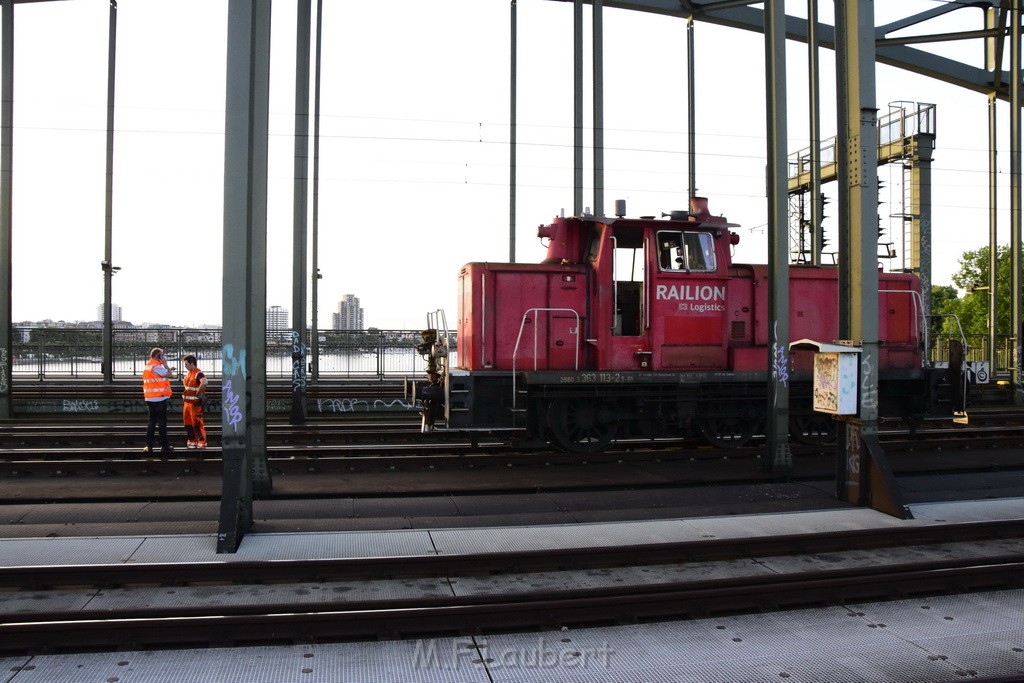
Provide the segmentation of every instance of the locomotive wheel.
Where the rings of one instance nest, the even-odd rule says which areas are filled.
[[[790,416],[789,426],[790,436],[799,443],[815,446],[826,445],[835,443],[837,435],[837,429],[836,422],[830,416],[818,413],[795,415]]]
[[[548,425],[554,444],[561,449],[569,452],[584,454],[599,452],[607,448],[615,435],[616,425],[611,421],[612,411],[606,402],[589,399],[559,399],[551,403],[548,410]]]
[[[713,418],[703,418],[700,422],[700,430],[702,435],[711,445],[722,448],[731,448],[743,446],[753,437],[758,420],[739,417],[717,417]]]

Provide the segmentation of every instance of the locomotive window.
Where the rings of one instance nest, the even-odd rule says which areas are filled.
[[[662,271],[707,272],[713,272],[717,269],[713,239],[710,233],[702,232],[678,232],[662,231],[658,233],[659,257],[659,263]]]
[[[643,293],[646,276],[646,265],[644,234],[642,229],[624,227],[616,230],[612,238],[614,246],[613,279],[614,292],[613,297],[614,311],[613,336],[637,336],[643,333],[644,310]]]

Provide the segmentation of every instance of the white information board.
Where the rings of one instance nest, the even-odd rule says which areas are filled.
[[[858,410],[858,375],[859,353],[846,351],[815,352],[813,371],[813,407],[815,411],[838,415],[856,415]]]

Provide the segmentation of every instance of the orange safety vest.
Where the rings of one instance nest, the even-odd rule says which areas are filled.
[[[199,375],[201,371],[197,368],[192,368],[183,379],[184,389],[182,397],[187,402],[198,402],[202,398],[199,392],[200,386]]]
[[[169,375],[161,376],[154,371],[155,366],[160,364],[157,359],[151,358],[142,374],[143,380],[143,388],[145,400],[150,401],[171,397],[172,393],[171,385]]]

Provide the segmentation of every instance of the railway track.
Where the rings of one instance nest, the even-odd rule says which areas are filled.
[[[0,568],[0,653],[10,654],[306,642],[466,634],[624,623],[638,620],[679,618],[769,609],[1018,587],[1024,582],[1024,521],[1007,521],[727,540],[708,540],[637,546],[365,559],[244,562]],[[72,603],[77,606],[63,609],[46,606]],[[728,565],[729,571],[715,571],[717,564]]]
[[[695,440],[671,439],[622,441],[606,451],[585,456],[550,450],[542,445],[527,448],[509,443],[509,433],[463,433],[440,431],[422,434],[418,420],[398,412],[310,420],[300,426],[272,420],[267,428],[268,469],[274,480],[271,498],[278,500],[330,497],[442,496],[455,492],[500,495],[546,492],[593,494],[603,491],[636,492],[672,487],[682,489],[723,483],[753,485],[775,482],[815,482],[835,477],[835,446],[792,445],[793,467],[787,472],[769,473],[763,466],[760,447],[714,448]],[[0,423],[0,496],[23,505],[59,502],[201,501],[218,499],[220,492],[220,449],[215,446],[203,451],[182,449],[166,455],[141,453],[145,425],[85,419],[73,424],[49,419]],[[1018,425],[1020,412],[991,410],[968,426],[937,423],[918,427],[913,435],[896,425],[884,425],[880,435],[894,473],[899,476],[1020,471],[1024,466],[1024,426]],[[212,427],[211,444],[219,443],[218,428]]]
[[[502,441],[515,443],[519,434],[518,430],[449,431],[442,429],[422,434],[419,414],[413,410],[325,416],[318,416],[296,426],[279,419],[268,420],[266,434],[268,447],[301,445],[336,446],[387,441],[400,445],[404,442],[438,443],[457,441],[470,443]],[[18,418],[0,422],[0,457],[26,449],[51,450],[56,454],[71,447],[109,448],[118,453],[137,444],[140,448],[145,442],[145,419],[131,420],[90,415],[53,418]],[[946,420],[936,420],[917,425],[885,424],[880,425],[880,437],[887,441],[920,441],[926,447],[936,439],[951,443],[988,438],[1003,439],[1024,432],[1024,410],[990,409],[972,416],[970,425],[958,425]],[[684,443],[693,450],[710,450],[703,441],[677,438],[660,438],[652,440],[641,439],[617,441],[608,452],[640,448],[658,448]],[[207,425],[211,443],[217,444],[220,435],[219,412],[211,415]],[[729,454],[755,451],[763,441],[762,437],[745,447],[710,449]],[[173,439],[184,441],[184,431],[172,423],[169,430]],[[601,458],[601,452],[586,455],[574,454],[576,459]],[[803,445],[794,443],[793,448],[800,451]]]

